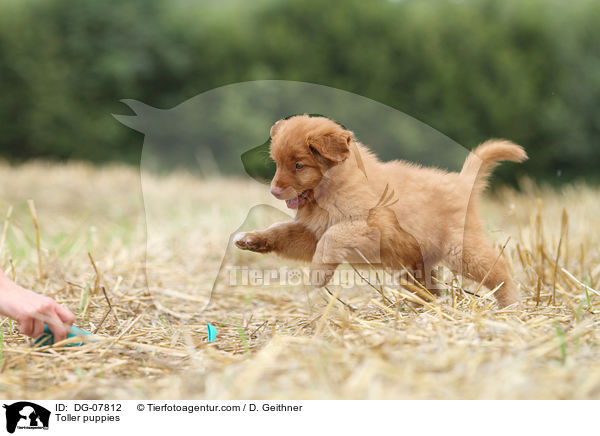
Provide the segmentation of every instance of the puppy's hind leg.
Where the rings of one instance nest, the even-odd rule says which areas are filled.
[[[421,286],[425,287],[431,294],[437,297],[442,296],[442,286],[440,286],[436,269],[432,262],[427,261],[425,262],[420,262],[416,264],[414,272],[414,276]]]
[[[374,265],[380,265],[380,236],[378,228],[370,227],[365,221],[347,221],[333,225],[323,235],[317,244],[314,256],[311,263],[311,284],[318,287],[326,285],[332,277],[338,265],[345,262],[355,265],[368,263]]]
[[[404,229],[398,221],[396,214],[391,208],[384,205],[370,210],[367,222],[370,226],[378,228],[380,235],[380,241],[381,261],[385,266],[393,271],[400,272],[402,276],[406,276],[406,282],[424,287],[434,295],[440,295],[438,283],[434,278],[435,276],[433,268],[437,262],[424,256],[424,251],[415,237]],[[406,274],[405,269],[410,275]]]
[[[505,307],[519,301],[519,293],[511,277],[508,272],[506,265],[499,252],[491,247],[489,243],[483,235],[472,235],[465,235],[463,246],[453,249],[454,255],[447,259],[448,264],[453,271],[477,282],[483,282],[483,285],[491,290],[496,288],[501,285],[494,294],[500,307]]]

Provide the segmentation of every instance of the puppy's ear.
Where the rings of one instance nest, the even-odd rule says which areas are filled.
[[[346,131],[332,133],[308,138],[308,144],[311,151],[318,161],[320,157],[330,162],[330,164],[343,162],[349,156],[349,145],[352,137],[350,132]]]
[[[285,121],[285,120],[281,119],[283,120],[279,120],[271,127],[270,132],[270,137],[273,138],[281,127]]]

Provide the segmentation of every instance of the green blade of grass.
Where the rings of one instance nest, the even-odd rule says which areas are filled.
[[[556,331],[559,341],[559,347],[563,364],[566,363],[567,355],[567,353],[565,337],[564,331],[560,325],[556,320],[555,323],[554,321]]]
[[[83,294],[79,310],[79,315],[81,315],[86,305],[88,296],[92,286],[95,282],[96,278],[96,274],[94,274],[92,279],[88,285],[86,287]]]

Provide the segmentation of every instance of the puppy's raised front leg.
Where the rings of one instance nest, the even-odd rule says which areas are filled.
[[[306,228],[303,224],[293,221],[288,222],[276,223],[265,229],[258,231],[238,233],[233,240],[234,244],[240,249],[263,253],[274,252],[284,257],[299,260],[309,261],[313,258],[317,244],[317,240],[313,232]]]

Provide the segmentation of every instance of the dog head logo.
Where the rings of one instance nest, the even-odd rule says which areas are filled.
[[[294,114],[321,114],[351,129],[351,134],[383,160],[401,159],[457,170],[468,154],[467,150],[436,130],[398,110],[358,95],[325,86],[298,82],[276,81],[257,81],[229,85],[203,93],[170,109],[158,109],[134,100],[122,101],[134,111],[135,115],[113,115],[123,124],[144,134],[141,162],[141,180],[146,218],[147,242],[147,259],[160,258],[166,229],[175,227],[165,219],[166,212],[184,204],[191,223],[184,228],[178,227],[183,243],[193,245],[196,255],[185,259],[185,270],[199,272],[191,278],[186,275],[186,293],[193,294],[196,314],[208,305],[219,284],[232,281],[227,271],[246,268],[250,254],[241,252],[233,247],[233,238],[237,233],[289,219],[307,199],[298,191],[298,197],[281,196],[284,201],[277,201],[269,190],[276,169],[270,153],[271,136],[278,120],[284,120]],[[351,223],[340,227],[339,234],[357,233],[372,227],[368,223],[384,213],[396,202],[398,193],[384,183],[378,190],[372,211],[357,221],[343,202],[320,204],[333,214],[341,209]],[[155,173],[163,174],[183,166],[188,172],[207,179],[214,188],[213,194],[203,195],[166,183],[157,187]],[[151,291],[159,285],[181,289],[182,281],[151,267],[154,262],[146,262],[147,284]],[[332,156],[327,145],[314,142],[312,155],[325,167],[346,155]],[[324,261],[337,260],[331,257],[340,251],[337,246],[339,239],[332,239],[322,254]],[[253,195],[244,195],[239,184],[228,186],[229,176],[246,181],[245,189],[253,189]],[[193,224],[210,222],[210,233],[201,225]],[[364,234],[367,239],[380,238],[377,234]],[[273,266],[282,264],[273,256],[270,260]],[[165,194],[156,196],[156,188]],[[179,196],[177,203],[170,201]]]
[[[8,405],[4,405],[6,417],[6,428],[9,433],[14,433],[16,429],[48,429],[51,412],[43,407],[31,402],[22,401]]]

